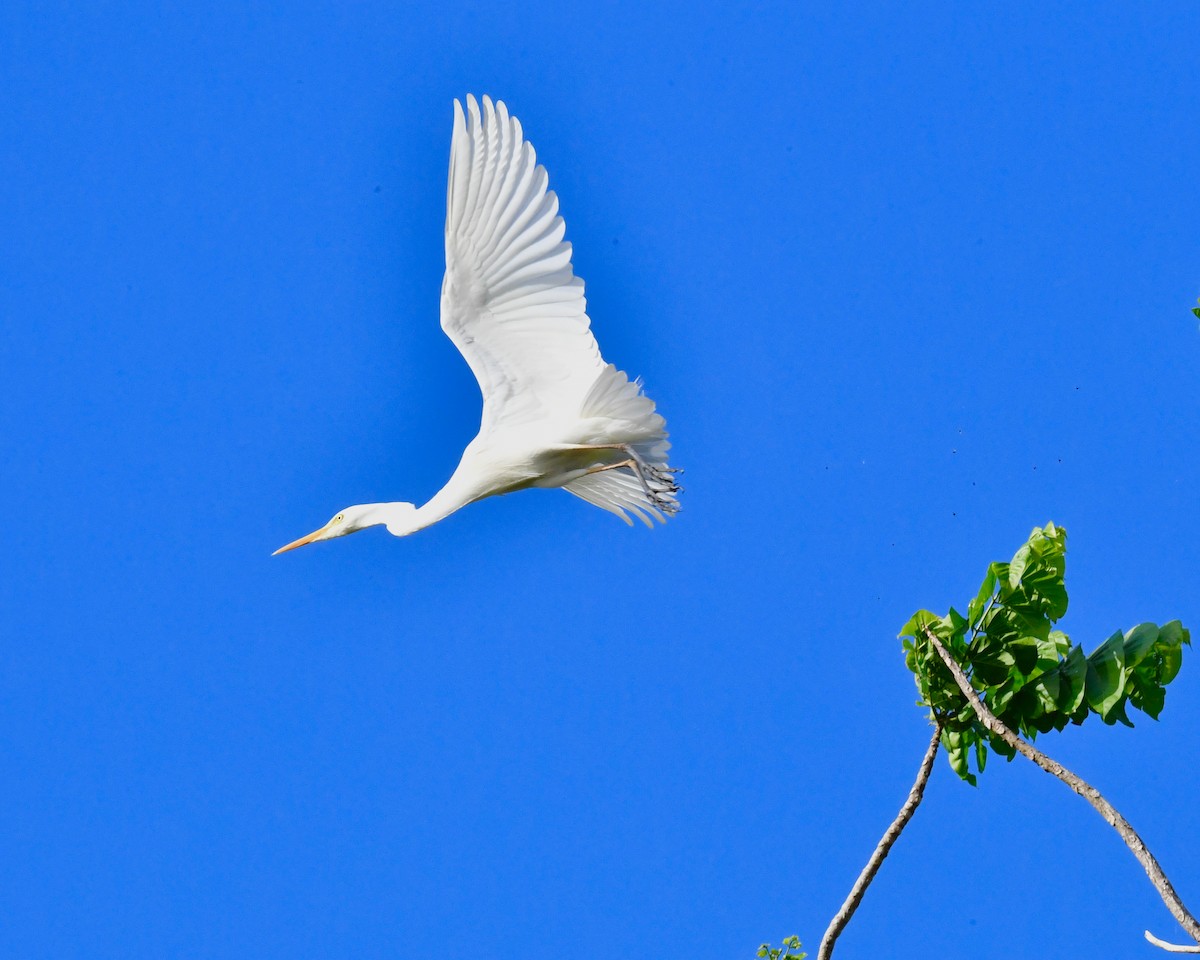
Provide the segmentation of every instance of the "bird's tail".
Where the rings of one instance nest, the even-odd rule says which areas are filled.
[[[637,467],[624,467],[586,475],[566,484],[565,489],[588,502],[611,512],[632,524],[626,510],[651,527],[651,517],[662,521],[680,511],[678,496],[681,490],[675,479],[676,470],[668,464],[669,441],[664,418],[656,412],[654,402],[642,393],[640,381],[631,381],[624,372],[609,364],[595,381],[581,404],[581,417],[605,422],[612,441],[628,451]]]

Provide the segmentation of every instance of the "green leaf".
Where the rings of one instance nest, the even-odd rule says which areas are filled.
[[[1000,738],[996,736],[989,737],[989,745],[994,752],[1010,761],[1016,756],[1016,750]]]
[[[1036,667],[1039,659],[1039,647],[1037,637],[1022,637],[1009,645],[1016,670],[1027,676],[1031,674]]]
[[[969,625],[968,620],[961,615],[955,608],[951,607],[946,618],[943,618],[941,622],[950,628],[952,637],[964,634]]]
[[[1016,690],[1009,703],[1008,712],[1010,716],[1002,718],[1010,727],[1015,726],[1022,729],[1032,726],[1036,729],[1034,721],[1045,713],[1035,687],[1027,686]]]
[[[1065,615],[1068,605],[1068,597],[1064,585],[1059,580],[1048,580],[1039,584],[1039,594],[1045,605],[1045,613],[1052,621],[1056,621]]]
[[[987,574],[976,596],[968,605],[968,618],[972,625],[977,625],[979,619],[993,595],[995,591],[997,576],[995,568],[995,564],[991,564]]]
[[[1068,714],[1074,713],[1083,702],[1088,665],[1087,659],[1084,655],[1081,647],[1076,646],[1072,648],[1056,670],[1060,678],[1058,705],[1060,710]]]
[[[1004,650],[992,647],[970,658],[974,682],[985,687],[991,686],[1002,683],[1008,676],[1014,663],[1013,655]]]
[[[1058,710],[1063,683],[1062,675],[1056,670],[1045,674],[1039,677],[1034,688],[1042,706],[1044,712],[1053,712]]]
[[[1164,625],[1159,628],[1159,641],[1165,644],[1178,645],[1182,643],[1190,644],[1190,638],[1189,633],[1182,625],[1179,620],[1173,620]]]
[[[1017,551],[1009,565],[1008,572],[1008,585],[1011,590],[1015,590],[1018,586],[1027,565],[1031,548],[1031,544],[1027,543]]]
[[[1005,714],[1008,709],[1011,700],[1017,689],[1016,685],[1016,678],[1010,678],[988,690],[988,705],[992,712],[998,716]]]
[[[943,730],[941,741],[947,752],[947,756],[951,767],[958,776],[973,786],[977,783],[976,778],[969,772],[966,747],[967,743],[963,731],[953,730],[948,727]]]
[[[1125,711],[1126,697],[1119,698],[1108,713],[1102,716],[1102,720],[1107,724],[1112,725],[1118,722],[1128,727],[1132,728],[1134,725],[1129,719]]]
[[[1131,693],[1130,700],[1134,705],[1152,718],[1157,720],[1163,708],[1165,701],[1165,688],[1154,682],[1143,684],[1136,684],[1136,693]]]
[[[1088,667],[1085,684],[1085,694],[1088,704],[1104,719],[1120,700],[1124,691],[1124,636],[1118,631],[1088,657]]]
[[[977,770],[982,773],[986,766],[987,755],[986,742],[981,738],[975,738],[974,743],[975,757]]]
[[[1162,662],[1158,672],[1158,682],[1164,686],[1172,681],[1177,675],[1182,665],[1182,646],[1171,646],[1161,649]]]
[[[1159,683],[1165,685],[1175,678],[1182,664],[1182,644],[1190,645],[1190,632],[1176,619],[1160,627],[1158,650],[1161,659],[1157,678]]]
[[[1071,644],[1067,635],[1061,631],[1057,630],[1052,630],[1048,635],[1046,642],[1053,651],[1056,659],[1065,656],[1071,648]],[[1049,652],[1044,650],[1044,654]]]
[[[1131,668],[1137,665],[1153,650],[1159,639],[1159,629],[1154,623],[1142,623],[1127,631],[1124,638],[1124,662],[1126,667]]]

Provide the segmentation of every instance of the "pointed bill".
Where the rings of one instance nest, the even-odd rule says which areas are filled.
[[[273,552],[272,556],[274,556],[320,540],[327,529],[329,525],[328,524],[284,546]]]

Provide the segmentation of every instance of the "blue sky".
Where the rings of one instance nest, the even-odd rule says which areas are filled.
[[[750,958],[759,942],[798,932],[812,948],[910,784],[927,737],[895,634],[914,608],[966,602],[989,560],[1008,557],[1033,526],[1052,519],[1070,530],[1068,633],[1089,645],[1147,618],[1199,625],[1197,508],[1200,239],[1197,8],[1181,3],[965,9],[961,5],[435,4],[35,4],[13,0],[0,9],[0,491],[7,513],[0,595],[0,954],[13,957]],[[550,169],[604,355],[644,380],[668,421],[687,488],[681,517],[650,534],[555,491],[482,502],[403,542],[376,531],[272,559],[269,553],[352,502],[428,498],[478,427],[479,393],[437,320],[451,100],[470,91],[505,98]],[[843,957],[1155,955],[1140,932],[1177,933],[1134,860],[1092,811],[1030,764],[997,764],[972,790],[939,762],[925,802],[838,948]],[[1187,658],[1158,724],[1067,731],[1044,746],[1106,791],[1144,835],[1185,898],[1200,906],[1199,670]]]

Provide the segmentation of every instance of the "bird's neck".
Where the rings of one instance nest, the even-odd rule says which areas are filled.
[[[412,528],[405,532],[411,533],[436,523],[477,499],[481,495],[461,469],[455,472],[446,484],[423,505],[415,509],[411,518]]]
[[[391,535],[400,537],[409,535],[434,524],[471,502],[475,497],[461,484],[450,482],[423,505],[418,507],[411,503],[401,502],[370,504],[368,512],[364,516],[360,527],[385,525]]]

